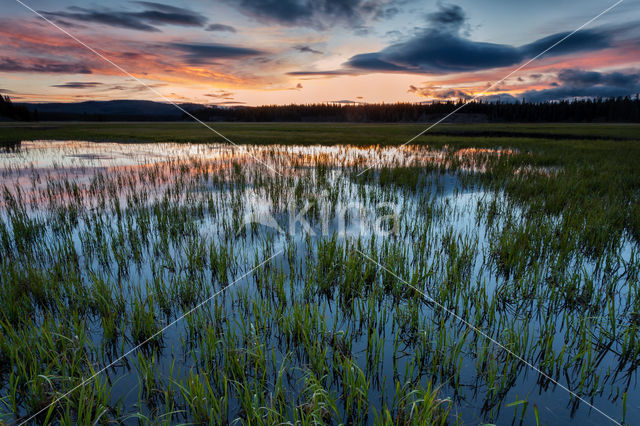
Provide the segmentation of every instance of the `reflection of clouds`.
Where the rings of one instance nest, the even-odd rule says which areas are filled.
[[[32,168],[47,169],[59,169],[72,168],[81,169],[90,174],[89,168],[117,168],[155,165],[159,163],[181,163],[195,161],[199,162],[211,172],[221,169],[227,169],[230,163],[252,167],[259,160],[277,167],[286,168],[285,173],[295,173],[295,169],[319,166],[336,167],[366,166],[372,164],[384,167],[398,167],[449,164],[451,153],[447,146],[440,150],[433,150],[426,146],[418,146],[410,145],[401,147],[359,146],[344,145],[322,146],[300,146],[274,145],[252,146],[248,145],[232,146],[221,144],[151,143],[139,144],[113,143],[101,143],[82,141],[24,141],[17,151],[0,155],[0,170],[8,171],[20,163],[27,164]],[[493,156],[511,155],[517,152],[510,149],[465,148],[452,152],[455,157],[470,163],[483,161]]]
[[[34,198],[34,205],[41,201],[35,199],[47,195],[47,191],[53,191],[62,203],[69,201],[69,195],[64,186],[67,182],[78,186],[75,191],[91,205],[96,203],[106,180],[122,184],[119,190],[122,205],[126,205],[128,195],[149,187],[157,194],[181,179],[198,177],[202,179],[202,193],[212,190],[211,178],[218,184],[243,182],[250,187],[254,179],[263,179],[263,164],[268,164],[278,170],[286,177],[305,177],[319,166],[334,169],[357,167],[409,167],[436,166],[444,169],[455,167],[462,171],[485,172],[488,160],[503,155],[513,155],[515,151],[507,149],[467,148],[452,151],[448,146],[438,150],[416,145],[396,147],[334,145],[330,146],[247,145],[237,146],[218,144],[152,143],[139,144],[101,143],[82,141],[24,141],[17,150],[0,154],[0,174],[9,189],[25,191],[27,198]],[[249,193],[246,203],[252,206],[262,206],[271,197],[259,192]],[[273,208],[283,212],[292,194],[286,194],[267,209]],[[260,207],[251,212],[261,222]],[[536,170],[523,169],[517,173],[532,173]],[[318,194],[306,194],[308,198]]]

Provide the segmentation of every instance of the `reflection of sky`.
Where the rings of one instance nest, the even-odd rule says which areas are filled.
[[[472,258],[469,285],[478,288],[478,293],[492,297],[497,288],[509,288],[511,282],[497,274],[490,261],[492,237],[491,231],[498,232],[511,223],[510,216],[518,223],[522,218],[520,210],[511,204],[503,194],[484,191],[480,188],[466,188],[455,175],[435,173],[427,181],[421,192],[403,191],[398,188],[386,190],[375,185],[363,185],[363,191],[340,170],[336,169],[329,176],[329,187],[340,188],[337,210],[347,201],[357,202],[370,211],[374,210],[381,200],[390,199],[402,206],[400,241],[407,241],[403,248],[408,259],[423,257],[430,268],[424,279],[427,292],[436,292],[441,287],[445,288],[442,278],[448,277],[447,259],[455,256],[447,254],[444,236],[450,233],[456,241],[456,247],[469,245]],[[84,142],[60,142],[48,143],[42,141],[37,144],[25,142],[16,153],[0,153],[0,173],[5,173],[8,164],[31,175],[38,174],[37,169],[30,169],[30,163],[38,163],[44,168],[47,164],[37,159],[53,158],[70,163],[59,169],[85,167],[88,175],[97,172],[101,166],[109,165],[120,168],[112,169],[105,179],[109,182],[139,182],[141,166],[125,168],[128,159],[145,159],[148,164],[156,164],[161,172],[165,154],[176,160],[215,161],[225,155],[232,155],[237,150],[221,151],[219,146],[176,144],[104,144]],[[165,186],[183,180],[169,174],[159,173],[161,177],[151,185],[133,188],[126,184],[116,190],[124,202],[132,193],[149,195],[144,198],[153,203],[152,196],[167,195],[164,202],[196,205],[200,202],[212,200],[216,213],[199,218],[196,214],[192,219],[202,240],[227,250],[226,243],[235,248],[233,254],[240,266],[237,271],[230,272],[230,281],[244,273],[247,263],[262,256],[265,243],[263,238],[230,238],[225,223],[230,223],[234,213],[234,201],[239,194],[246,212],[271,210],[273,203],[260,189],[249,185],[234,189],[211,186],[210,191],[199,186],[206,184],[199,180],[187,180],[186,188],[191,197],[186,201],[184,191],[174,191],[168,196]],[[566,406],[569,397],[562,389],[550,387],[539,393],[537,376],[523,368],[503,401],[516,401],[524,395],[544,409],[545,416],[561,423],[573,422],[584,424],[594,423],[599,417],[582,404],[575,413]],[[462,419],[468,423],[481,416],[483,398],[489,398],[482,377],[478,375],[474,350],[476,343],[472,341],[468,350],[462,350],[464,363],[460,365],[463,401]],[[335,165],[343,165],[345,158],[369,157],[372,150],[338,147],[255,147],[253,153],[272,152],[282,156],[307,156],[326,160]],[[72,232],[72,237],[78,253],[85,254],[80,237],[90,235],[91,226],[86,218],[99,218],[100,227],[105,230],[105,235],[111,242],[122,225],[107,203],[107,208],[88,209]],[[300,277],[307,276],[305,257],[315,256],[316,240],[310,239],[310,246],[306,246],[306,235],[299,232],[291,240],[282,235],[273,235],[270,253],[276,253],[281,249],[294,248]],[[606,349],[606,358],[600,361],[597,373],[601,373],[603,391],[594,396],[594,404],[611,413],[620,412],[620,404],[607,392],[620,384],[603,372],[620,361]],[[160,279],[168,286],[179,286],[179,277],[183,276],[189,264],[186,253],[188,245],[177,239],[169,248],[166,258],[172,260],[173,269],[160,268]],[[153,261],[136,265],[130,260],[130,271],[125,282],[123,295],[128,301],[137,289],[145,295],[148,288],[142,284],[155,281]],[[386,333],[376,333],[383,341],[386,361],[382,367],[385,377],[393,377],[395,360],[391,363],[389,355],[394,353],[395,326],[407,303],[393,300],[395,312],[384,325]],[[135,405],[138,385],[135,374],[128,374],[121,366],[107,372],[118,379],[114,381],[113,398],[122,398],[125,404]],[[507,303],[507,308],[516,310],[508,314],[498,311],[498,323],[512,315],[521,320],[516,323],[523,332],[524,343],[535,348],[538,331],[538,318],[520,317],[514,303]],[[233,300],[240,300],[239,292],[245,291],[252,297],[260,293],[251,274],[246,280],[242,280],[229,291],[225,298],[216,299],[216,303],[224,303],[228,312],[239,314]],[[484,204],[485,208],[494,198],[510,215],[496,217],[494,225],[489,226],[477,211]],[[432,317],[437,328],[440,323],[435,306],[425,303],[420,309],[420,332],[427,334]],[[183,321],[178,327],[171,327],[162,335],[167,347],[177,347],[189,330]],[[354,238],[362,237],[366,248],[372,235],[370,228],[361,228],[357,220],[350,220],[347,231],[352,244]],[[334,328],[334,312],[341,312],[337,300],[327,298],[320,307],[329,305],[326,330],[342,330],[345,324],[337,323]],[[351,353],[360,366],[365,363],[367,335],[363,338],[354,339]],[[618,262],[627,262],[636,255],[627,240],[613,257]],[[571,326],[562,321],[553,343],[556,354],[565,348],[564,332]],[[159,360],[159,377],[168,377],[174,351],[169,357],[167,351]],[[399,151],[408,157],[438,160],[439,155],[418,155],[428,150],[423,147]],[[101,271],[101,267],[96,257],[80,258],[83,270]],[[466,318],[473,317],[475,311],[468,312],[463,308],[469,302],[460,300],[448,307]],[[456,152],[458,156],[499,155],[497,151],[467,149]],[[589,277],[594,276],[592,262],[582,262],[572,267]],[[498,425],[511,420],[512,411],[505,409],[496,413]],[[104,267],[112,269],[102,273],[113,282],[119,277],[115,262]],[[307,290],[293,273],[290,292],[302,292]],[[417,251],[415,235],[425,235],[429,249]],[[449,333],[460,333],[460,338],[470,338],[463,334],[465,329],[450,319]],[[451,395],[449,377],[438,378],[444,395]],[[219,283],[214,279],[212,268],[204,268],[204,282]],[[379,399],[379,386],[372,382],[370,400]],[[284,193],[293,191],[295,186],[276,180]],[[274,263],[280,268],[288,268],[285,256],[281,255]],[[382,382],[387,395],[393,395],[393,381]],[[424,215],[424,204],[439,212],[435,217]],[[143,216],[134,208],[126,216],[133,221]],[[377,253],[384,253],[382,246],[390,240],[377,238]],[[399,371],[403,371],[408,358],[401,355],[398,361]],[[57,235],[47,226],[47,241],[56,241]],[[233,331],[240,325],[231,314],[228,319]],[[637,407],[629,407],[629,417],[637,419]],[[8,222],[5,209],[0,204],[0,219]],[[613,297],[620,297],[622,307],[627,295],[615,291]],[[637,389],[629,388],[631,400],[637,400]],[[506,337],[499,328],[495,338],[504,342]],[[95,344],[101,343],[100,331],[92,335]],[[263,223],[258,232],[263,236],[270,231]],[[428,348],[433,346],[432,334],[423,342]],[[152,220],[152,242],[156,237],[156,222]],[[59,187],[62,193],[67,193],[70,187],[52,185],[52,189]],[[83,185],[91,183],[79,180],[74,176],[71,181]],[[191,365],[192,357],[185,356],[185,368]],[[397,155],[384,157],[391,161],[397,161]],[[83,194],[83,199],[92,198],[92,194]],[[41,205],[50,212],[56,211],[51,205],[47,208]],[[269,189],[272,184],[265,184],[261,190]],[[267,346],[278,348],[274,341]],[[286,228],[286,216],[281,225]],[[204,304],[203,309],[207,309],[212,305]],[[400,355],[405,346],[401,342]],[[196,173],[206,169],[200,166]],[[314,176],[315,171],[311,170],[309,176]],[[318,188],[312,184],[308,189]],[[331,231],[340,229],[333,226]],[[614,276],[623,271],[615,271]]]
[[[534,54],[500,62],[497,51],[481,54],[479,41],[516,49],[546,37],[572,31],[614,3],[591,0],[580,2],[543,0],[538,2],[457,0],[456,5],[412,0],[336,1],[322,9],[318,1],[299,8],[306,0],[290,0],[276,3],[247,0],[242,2],[197,0],[178,6],[148,2],[114,1],[104,5],[69,1],[33,0],[26,3],[174,101],[230,105],[317,102],[343,100],[362,102],[416,101],[461,96],[454,88],[468,95],[477,94]],[[0,25],[0,89],[17,100],[38,101],[70,101],[116,99],[162,100],[12,0],[5,1]],[[533,89],[544,90],[559,84],[567,89],[562,96],[586,96],[575,81],[558,81],[558,70],[569,68],[610,73],[617,70],[632,77],[623,84],[596,83],[600,95],[640,92],[638,45],[638,0],[627,0],[580,32],[585,38],[581,44],[577,33],[573,44],[565,43],[565,50],[536,62],[491,93],[521,95]],[[403,71],[394,71],[383,65],[349,61],[361,54],[373,54]],[[456,41],[437,52],[431,52],[442,38],[434,37],[433,31],[454,35]],[[431,61],[439,64],[451,60],[465,63],[461,68],[447,66],[434,72]],[[590,34],[601,38],[598,43],[586,38]],[[444,20],[454,11],[456,20]]]

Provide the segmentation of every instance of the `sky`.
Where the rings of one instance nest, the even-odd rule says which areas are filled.
[[[491,100],[525,99],[534,101],[634,95],[640,92],[640,0],[625,0],[541,56],[537,56],[612,5],[617,0],[460,0],[451,2],[416,0],[235,0],[150,1],[0,0],[0,92],[18,102],[77,102],[89,100],[136,99],[229,106],[327,102],[353,103],[412,102],[481,98]]]

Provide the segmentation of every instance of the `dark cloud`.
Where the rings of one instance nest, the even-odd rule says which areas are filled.
[[[69,82],[61,84],[53,85],[50,87],[60,88],[83,89],[91,88],[95,88],[103,85],[99,82]]]
[[[229,100],[234,98],[234,93],[223,90],[218,90],[217,92],[205,94],[204,96],[213,98],[218,99],[225,99]]]
[[[574,53],[583,51],[603,49],[610,46],[610,39],[609,35],[603,32],[594,30],[583,30],[569,36],[570,32],[564,32],[555,34],[545,37],[523,46],[520,49],[525,57],[534,57],[550,47],[554,46],[550,51],[545,53],[544,56],[554,56]]]
[[[514,102],[522,98],[532,102],[541,102],[567,100],[578,98],[604,98],[635,95],[640,92],[640,72],[615,72],[605,73],[575,69],[564,69],[557,73],[558,82],[550,83],[551,88],[539,90],[529,90],[515,97],[508,93],[503,93],[481,96],[480,99],[488,101]],[[452,88],[443,88],[436,85],[430,85],[422,87],[411,85],[408,92],[436,100],[461,99],[467,100],[474,98],[471,94],[463,90]]]
[[[94,9],[72,6],[65,11],[52,12],[40,11],[43,15],[60,23],[66,20],[78,21],[83,23],[90,22],[116,27],[151,32],[159,32],[158,25],[173,25],[197,27],[202,27],[206,24],[207,18],[199,13],[183,8],[151,2],[140,1],[135,3],[143,7],[142,11],[134,12],[115,10],[106,8]]]
[[[366,53],[353,56],[347,63],[347,66],[364,70],[377,71],[407,71],[406,66],[401,66],[385,60],[377,53]]]
[[[439,91],[439,96],[445,99],[463,99],[465,100],[472,99],[472,95],[462,90],[454,89],[450,89],[450,90]]]
[[[117,54],[123,58],[130,59],[141,59],[145,56],[142,53],[138,52],[121,52]]]
[[[384,35],[385,38],[399,39],[402,35],[402,34],[400,31],[396,30],[389,30],[391,31],[387,31]]]
[[[206,27],[206,31],[217,31],[224,32],[224,31],[228,32],[237,33],[236,29],[232,26],[218,23],[215,23],[211,24]]]
[[[428,25],[409,39],[392,44],[379,51],[354,55],[343,65],[354,74],[365,72],[401,72],[439,74],[482,70],[515,65],[532,58],[566,37],[568,33],[559,33],[548,36],[522,46],[482,42],[470,40],[462,29],[468,27],[466,15],[460,6],[438,3],[438,10],[426,16]],[[572,35],[544,55],[561,55],[584,51],[601,49],[610,46],[611,37],[606,31],[584,30]]]
[[[346,104],[355,104],[360,103],[352,100],[334,100],[332,101],[327,102],[329,103]]]
[[[564,83],[569,84],[580,86],[589,85],[599,84],[602,80],[603,74],[598,72],[592,71],[587,71],[572,69],[565,69],[558,73],[558,79]]]
[[[70,29],[86,29],[89,28],[85,25],[84,25],[67,20],[61,19],[62,18],[57,18],[55,19],[54,19],[56,23],[65,28]]]
[[[14,94],[17,93],[13,91],[8,89],[4,89],[0,88],[0,93],[7,94]]]
[[[459,5],[449,5],[438,3],[439,9],[435,12],[430,13],[426,15],[426,18],[431,27],[440,31],[448,31],[457,33],[464,25],[467,19],[464,11]]]
[[[227,59],[242,58],[264,54],[265,52],[259,50],[237,46],[211,43],[170,43],[169,46],[174,49],[181,51],[184,55],[186,60],[190,63],[196,65],[211,63],[211,60],[220,59]]]
[[[143,92],[147,91],[150,88],[154,88],[165,87],[170,84],[164,83],[156,83],[154,84],[136,84],[132,86],[128,85],[112,85],[105,88],[101,91],[122,91],[134,93]],[[134,80],[128,80],[131,81],[136,81]]]
[[[517,101],[521,98],[517,98],[509,94],[505,93],[498,93],[500,94],[495,94],[483,96],[480,98],[484,101],[489,102],[498,102],[498,101],[502,103],[513,103]]]
[[[632,92],[625,88],[610,86],[582,87],[562,86],[549,89],[528,91],[518,96],[532,102],[542,102],[556,100],[563,100],[577,98],[594,98],[601,97],[605,98],[631,95],[640,92],[640,88]]]
[[[414,93],[420,96],[430,98],[443,100],[450,99],[462,99],[467,100],[472,98],[472,95],[464,91],[459,89],[449,88],[442,88],[438,86],[433,86],[417,87],[413,85],[410,85],[408,91],[410,93]]]
[[[566,69],[559,72],[557,77],[562,84],[574,86],[578,87],[598,85],[625,87],[636,87],[640,81],[640,74],[636,73],[631,73],[625,74],[620,72],[602,73],[594,71],[588,71],[576,69]]]
[[[594,98],[601,97],[605,98],[634,95],[640,92],[640,72],[633,72],[627,73],[615,72],[605,73],[575,69],[566,69],[559,72],[557,76],[559,81],[552,88],[539,90],[530,90],[518,96],[529,101],[538,102],[579,98]]]
[[[227,0],[239,9],[243,13],[261,21],[275,23],[288,26],[303,25],[319,29],[325,29],[337,23],[347,24],[353,27],[361,24],[369,19],[382,19],[391,17],[398,13],[398,8],[394,6],[395,0],[243,0],[235,1]]]
[[[68,11],[54,12],[39,11],[46,17],[64,25],[64,20],[71,20],[83,22],[91,22],[111,26],[150,32],[159,32],[159,29],[128,13],[124,12],[116,12],[107,10],[99,11],[94,11],[79,7],[69,7]]]
[[[221,101],[223,102],[219,102],[212,104],[215,105],[242,105],[246,104],[246,102],[234,101]]]
[[[91,74],[92,72],[85,64],[73,64],[57,62],[49,62],[42,58],[33,58],[28,62],[23,60],[19,61],[6,57],[4,58],[0,58],[0,71],[5,72],[17,72],[40,73],[55,73],[78,74]]]
[[[476,42],[462,38],[455,34],[433,30],[426,30],[419,35],[405,42],[394,44],[378,52],[355,55],[345,64],[349,67],[371,71],[396,71],[439,74],[438,73],[472,71],[511,65],[522,61],[523,55],[519,49],[510,45]]]
[[[550,45],[548,40],[556,40],[558,36],[551,36],[522,47],[516,47],[509,45],[473,41],[449,32],[428,29],[407,41],[391,45],[381,51],[356,55],[351,58],[345,65],[352,68],[370,71],[396,71],[439,74],[443,73],[473,71],[515,65],[538,54]],[[595,50],[608,46],[608,41],[606,35],[585,30],[583,36],[565,46],[561,44],[546,54],[561,55],[586,50]],[[546,46],[538,51],[532,47]]]
[[[352,26],[354,34],[358,36],[364,36],[368,35],[372,32],[372,28],[370,26],[362,25],[358,25],[353,27]]]
[[[300,52],[304,53],[323,54],[323,52],[312,48],[310,46],[304,45],[298,45],[293,47]]]
[[[202,27],[206,24],[207,18],[203,15],[188,9],[172,6],[151,2],[141,1],[136,2],[147,9],[136,13],[134,15],[153,24],[162,25],[166,24],[183,26]]]
[[[385,20],[390,19],[397,15],[401,11],[399,7],[394,6],[390,6],[392,7],[379,7],[375,13],[374,18],[377,20]]]

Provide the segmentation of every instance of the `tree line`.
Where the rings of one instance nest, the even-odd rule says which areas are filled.
[[[192,115],[203,121],[278,122],[435,122],[460,108],[458,113],[452,115],[447,121],[477,122],[640,122],[640,102],[639,95],[625,97],[567,100],[563,101],[529,102],[525,100],[510,102],[476,100],[468,101],[447,101],[427,103],[397,103],[351,104],[329,103],[229,107],[188,105],[184,106]],[[144,111],[134,115],[72,113],[38,112],[37,108],[31,109],[26,104],[14,104],[8,96],[0,95],[0,115],[14,120],[29,121],[49,120],[54,121],[76,120],[83,121],[118,121],[122,120],[149,121],[193,120],[188,114],[178,115],[174,118],[149,114],[145,115]]]
[[[12,102],[9,96],[7,96],[0,94],[0,116],[6,117],[10,119],[22,121],[30,121],[38,118],[37,115],[37,111],[32,112],[24,105],[17,105]]]
[[[273,105],[254,107],[236,107],[232,108],[216,107],[203,108],[192,112],[198,119],[206,121],[287,122],[291,121],[314,122],[424,122],[437,121],[460,108],[460,112],[451,116],[450,120],[455,121],[457,117],[469,121],[508,122],[640,122],[640,98],[636,97],[625,97],[601,99],[579,99],[567,101],[547,102],[529,102],[525,100],[513,102],[475,100],[471,101],[420,103],[344,104],[330,103],[297,105]]]

